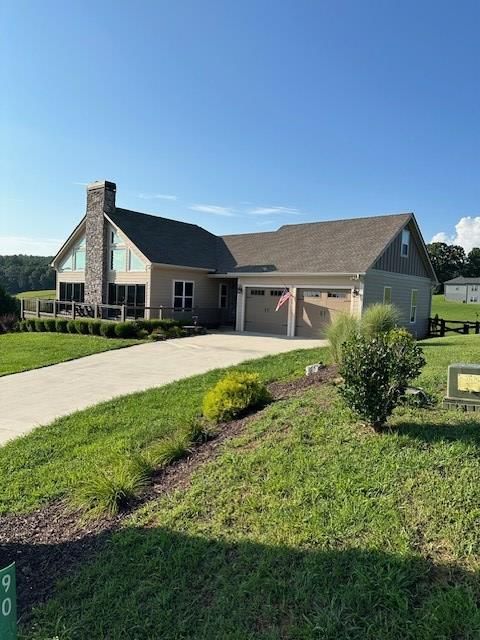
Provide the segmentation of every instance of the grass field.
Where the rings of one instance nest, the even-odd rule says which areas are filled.
[[[0,334],[0,376],[42,367],[113,349],[138,344],[140,340],[111,339],[95,336],[53,333],[21,333]]]
[[[140,450],[155,440],[173,435],[200,411],[202,398],[205,392],[226,370],[217,370],[144,392],[121,397],[57,420],[49,426],[39,428],[22,438],[13,441],[0,448],[0,513],[26,511],[36,508],[44,501],[67,494],[74,485],[93,474],[97,468],[108,469],[129,453]],[[326,350],[315,349],[292,352],[266,358],[237,366],[235,370],[258,371],[265,381],[301,375],[306,365],[324,357]]]
[[[35,298],[44,299],[55,299],[56,294],[56,290],[39,290],[35,291],[29,291],[23,292],[16,294],[16,298],[21,298],[28,299],[32,298],[37,299]]]
[[[23,630],[22,639],[97,640],[278,640],[477,640],[480,636],[480,467],[478,419],[465,413],[404,408],[396,411],[389,434],[377,435],[358,424],[331,386],[272,404],[242,435],[225,446],[220,457],[197,470],[189,487],[153,502],[135,513],[93,560],[58,584],[53,598],[36,610],[33,623]],[[0,491],[4,505],[32,508],[31,491],[38,493],[48,477],[60,470],[59,459],[78,467],[77,451],[83,459],[89,432],[92,454],[111,443],[109,429],[116,431],[116,443],[131,447],[139,426],[139,439],[145,440],[170,417],[170,424],[197,410],[201,393],[217,377],[218,372],[172,385],[163,395],[160,389],[99,408],[30,435],[7,451],[10,479]],[[446,382],[445,365],[454,360],[474,361],[476,336],[457,336],[423,342],[428,362],[420,381],[437,395]],[[287,355],[243,366],[260,370],[266,379],[294,372],[310,357]],[[62,482],[58,475],[55,490],[50,479],[45,489],[54,496]],[[77,447],[69,440],[78,429],[82,430]],[[133,404],[146,414],[134,420]]]
[[[459,302],[446,301],[443,294],[438,294],[433,296],[432,305],[432,317],[434,317],[437,313],[439,317],[448,320],[473,321],[480,320],[480,304],[476,304],[472,303],[466,304]]]

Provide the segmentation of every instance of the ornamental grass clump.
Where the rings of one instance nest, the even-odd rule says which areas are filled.
[[[114,516],[131,502],[148,483],[150,473],[149,464],[139,456],[123,460],[115,466],[108,469],[97,468],[89,478],[77,486],[73,498],[74,504],[80,507],[90,516],[96,517],[104,515]]]
[[[403,395],[410,381],[417,377],[425,363],[423,352],[411,334],[403,329],[396,329],[372,338],[358,335],[344,343],[342,354],[343,359],[340,369],[343,380],[340,392],[348,406],[367,424],[377,431],[382,429]]]
[[[382,304],[378,303],[370,306],[363,312],[360,324],[361,332],[366,338],[373,338],[376,336],[387,333],[398,326],[400,319],[400,314],[398,309],[394,306],[390,304]]]
[[[342,313],[334,319],[327,329],[327,337],[329,341],[330,349],[330,354],[333,362],[340,364],[342,361],[342,352],[343,344],[355,335],[359,333],[359,320],[352,315]]]
[[[205,418],[217,423],[233,419],[249,408],[266,404],[270,399],[270,395],[265,385],[260,379],[259,375],[255,373],[231,372],[222,379],[204,396],[203,405],[203,414]]]

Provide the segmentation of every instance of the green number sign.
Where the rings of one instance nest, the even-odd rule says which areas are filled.
[[[16,598],[16,582],[15,563],[0,571],[0,636],[1,640],[17,640]]]

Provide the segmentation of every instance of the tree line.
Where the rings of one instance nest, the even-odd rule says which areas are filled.
[[[0,256],[0,285],[10,294],[14,294],[25,291],[43,290],[55,288],[55,272],[50,266],[53,257],[22,255],[11,255],[7,256]]]
[[[475,247],[467,254],[462,246],[454,245],[449,245],[443,242],[436,242],[426,245],[438,279],[442,284],[446,281],[459,276],[480,278],[480,248]]]

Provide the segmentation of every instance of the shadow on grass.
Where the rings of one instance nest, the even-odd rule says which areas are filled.
[[[437,566],[422,558],[360,549],[318,551],[269,546],[245,541],[229,542],[186,535],[161,528],[128,528],[113,534],[101,534],[58,545],[3,545],[0,565],[15,559],[20,561],[18,580],[21,597],[20,609],[24,616],[22,639],[42,639],[58,636],[60,640],[137,640],[189,639],[204,640],[282,639],[355,640],[407,640],[472,639],[480,637],[479,576],[455,567]],[[57,585],[53,599],[30,620],[25,619],[26,603],[46,596],[57,578],[64,578]],[[81,566],[72,571],[72,556]]]
[[[391,432],[400,435],[405,435],[415,439],[427,442],[447,441],[448,442],[460,441],[475,445],[480,448],[480,411],[477,418],[463,421],[459,421],[455,420],[455,412],[451,412],[450,416],[453,422],[448,423],[428,422],[427,416],[421,424],[414,424],[407,422],[397,422],[392,428]]]

